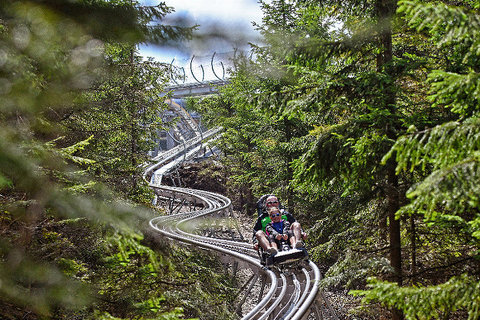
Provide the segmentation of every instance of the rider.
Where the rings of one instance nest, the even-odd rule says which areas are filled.
[[[281,240],[288,241],[293,248],[296,243],[295,237],[290,229],[290,223],[282,217],[280,210],[276,207],[270,207],[267,211],[271,220],[266,226],[265,230],[272,247],[278,248]]]
[[[298,248],[304,247],[304,242],[301,240],[306,238],[306,234],[302,231],[301,226],[292,215],[288,212],[280,208],[280,204],[277,197],[273,195],[268,195],[263,203],[261,197],[260,204],[259,215],[253,229],[254,236],[253,234],[254,249],[257,250],[260,245],[263,249],[272,253],[275,253],[276,250],[272,246],[266,236],[264,230],[266,224],[262,226],[262,220],[264,221],[265,218],[269,217],[268,213],[262,209],[267,209],[271,207],[275,207],[279,208],[282,214],[290,224],[290,229],[295,237],[296,240],[295,247]]]

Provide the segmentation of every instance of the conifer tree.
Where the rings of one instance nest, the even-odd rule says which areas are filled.
[[[422,86],[411,87],[411,83],[422,79],[422,73],[414,69],[424,67],[429,60],[420,58],[427,46],[412,47],[400,37],[407,33],[398,19],[395,1],[324,1],[320,4],[315,1],[274,1],[262,3],[266,15],[260,28],[267,45],[255,49],[258,64],[252,63],[248,77],[252,79],[250,87],[238,87],[235,94],[249,97],[249,107],[295,123],[296,132],[288,142],[292,157],[293,179],[289,182],[296,187],[297,194],[322,206],[308,208],[319,213],[306,215],[318,220],[314,228],[325,228],[325,220],[334,227],[337,217],[324,215],[321,209],[331,210],[347,223],[336,224],[341,230],[331,229],[330,238],[343,238],[344,244],[353,241],[346,236],[355,234],[357,246],[375,241],[374,251],[381,252],[386,247],[389,251],[391,271],[389,278],[402,285],[403,279],[400,220],[394,216],[404,200],[404,191],[412,182],[408,175],[395,173],[396,162],[393,158],[382,165],[381,160],[399,136],[405,133],[410,123],[421,126],[433,121],[439,116],[433,112],[421,117],[411,109],[415,108],[428,109],[426,105],[408,97],[407,93],[422,95]],[[382,247],[382,232],[375,233],[376,228],[364,228],[361,234],[356,231],[364,221],[356,221],[353,217],[359,210],[370,213],[364,220],[375,220],[383,228],[388,228],[389,241]],[[342,205],[328,204],[331,200],[346,203]],[[401,313],[394,311],[396,319],[401,318]],[[231,109],[235,109],[235,99],[232,99]]]
[[[377,165],[382,156],[401,131],[401,112],[397,106],[396,93],[399,79],[402,75],[394,65],[392,42],[392,26],[396,5],[394,1],[377,1],[373,3],[360,1],[326,1],[319,5],[314,3],[299,1],[290,17],[295,17],[293,25],[297,26],[287,40],[272,31],[267,34],[283,44],[272,48],[283,51],[283,63],[287,64],[293,75],[302,75],[293,86],[295,93],[289,96],[284,94],[284,99],[289,100],[285,113],[291,116],[305,110],[310,114],[309,107],[328,110],[327,115],[338,114],[338,119],[317,116],[310,126],[325,126],[322,130],[313,131],[314,143],[306,155],[295,161],[296,179],[300,188],[307,183],[313,185],[338,177],[344,181],[346,192],[364,189],[369,190],[377,188],[386,198],[386,215],[389,220],[390,248],[390,261],[398,283],[402,282],[402,275],[399,221],[394,216],[399,207],[398,179],[395,173],[395,163],[391,162],[384,166]],[[326,17],[329,7],[344,14],[333,16],[341,20],[347,33],[339,33],[328,39],[328,23],[325,19],[325,26],[313,26],[314,17]],[[284,16],[283,7],[279,5],[277,15]],[[292,41],[293,36],[300,36],[304,41]],[[285,84],[282,88],[283,92],[287,92]],[[274,21],[280,20],[272,15]],[[270,26],[270,30],[278,30]]]
[[[477,266],[479,238],[478,224],[478,144],[478,84],[479,39],[478,34],[480,17],[478,4],[467,1],[463,1],[454,6],[439,2],[425,3],[418,1],[399,1],[400,10],[411,26],[434,42],[440,52],[446,53],[443,63],[437,64],[437,68],[429,73],[430,99],[432,106],[449,110],[455,115],[454,119],[426,128],[411,127],[408,133],[398,139],[384,161],[395,157],[398,164],[396,168],[398,173],[418,171],[424,172],[424,177],[411,187],[407,194],[410,202],[396,213],[398,217],[420,213],[431,228],[438,228],[444,233],[461,234],[463,245],[471,247],[459,261],[465,266],[459,270],[463,274],[457,274],[443,283],[405,288],[399,288],[393,284],[371,280],[372,291],[363,292],[367,301],[375,300],[403,310],[407,319],[444,319],[454,312],[463,312],[466,319],[477,319],[480,315],[478,310],[479,296],[478,275],[476,271],[472,273],[467,265]]]
[[[63,308],[80,309],[90,298],[82,284],[60,272],[61,261],[42,259],[41,252],[34,252],[34,239],[39,237],[60,246],[65,243],[56,242],[58,234],[40,227],[53,219],[63,218],[72,223],[85,220],[98,222],[129,233],[138,225],[137,218],[147,219],[146,210],[136,209],[115,197],[100,184],[95,183],[85,170],[94,165],[94,160],[79,156],[93,142],[89,135],[71,137],[59,125],[82,100],[82,94],[106,73],[104,55],[105,43],[133,44],[148,41],[167,41],[180,31],[168,26],[157,28],[148,25],[144,19],[163,16],[168,11],[166,7],[136,9],[131,1],[103,1],[14,0],[0,2],[0,79],[0,216],[0,303],[2,312],[25,308],[38,317],[54,317],[55,312]],[[74,264],[68,267],[80,267]]]

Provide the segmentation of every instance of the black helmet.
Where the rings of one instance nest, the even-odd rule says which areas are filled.
[[[256,203],[257,212],[260,217],[264,212],[266,207],[266,205],[265,203],[267,198],[271,196],[275,196],[272,194],[265,194],[260,197]]]

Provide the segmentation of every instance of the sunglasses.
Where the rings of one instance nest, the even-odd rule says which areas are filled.
[[[268,200],[267,205],[271,204],[275,204],[279,202],[277,201],[269,201]]]
[[[270,215],[272,217],[280,216],[280,213],[278,213]]]

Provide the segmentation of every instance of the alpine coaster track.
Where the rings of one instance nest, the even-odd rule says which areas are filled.
[[[183,207],[190,206],[192,211],[177,213],[156,217],[149,221],[149,225],[154,231],[172,239],[216,252],[225,260],[252,270],[252,275],[242,288],[243,297],[237,304],[237,311],[242,319],[281,319],[285,320],[316,319],[339,319],[318,286],[321,276],[319,269],[313,262],[308,260],[284,269],[274,268],[265,268],[260,262],[257,251],[252,248],[252,244],[242,241],[213,237],[205,231],[205,226],[211,225],[213,221],[232,221],[234,217],[230,199],[222,195],[207,191],[161,185],[161,180],[155,172],[159,172],[163,175],[172,168],[172,163],[179,164],[178,159],[184,159],[189,150],[199,150],[201,145],[209,136],[202,139],[194,138],[195,142],[185,141],[183,149],[179,148],[174,152],[166,151],[167,156],[160,156],[156,157],[157,162],[146,169],[144,177],[149,183],[158,198],[169,201]],[[258,297],[254,297],[251,290],[260,281],[262,285]],[[242,306],[249,301],[250,310],[242,312]]]

